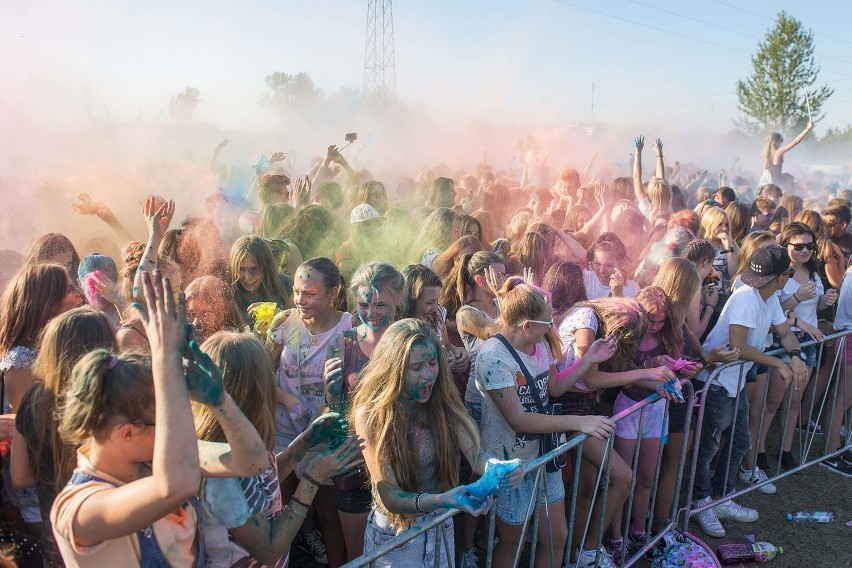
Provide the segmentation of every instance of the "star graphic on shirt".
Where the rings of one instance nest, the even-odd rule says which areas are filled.
[[[515,445],[514,443],[513,449],[517,447],[524,448],[525,448],[525,441],[523,437],[521,436],[516,436],[515,441]]]

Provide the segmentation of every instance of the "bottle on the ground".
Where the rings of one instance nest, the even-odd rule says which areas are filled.
[[[821,511],[817,511],[813,512],[805,512],[787,513],[787,519],[796,523],[829,523],[834,522],[835,517],[833,512]]]
[[[724,565],[734,565],[744,563],[761,563],[770,561],[774,559],[779,555],[783,553],[783,548],[766,542],[757,542],[753,544],[724,544],[719,546],[717,553],[720,562]]]

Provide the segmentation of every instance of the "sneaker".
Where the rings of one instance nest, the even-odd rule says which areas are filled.
[[[841,460],[842,460],[848,464],[852,465],[852,449],[846,451],[839,456]]]
[[[615,565],[620,567],[622,564],[622,559],[625,561],[629,560],[630,554],[625,547],[625,540],[622,539],[617,542],[611,541],[609,546],[607,547]]]
[[[576,564],[576,568],[594,568],[597,556],[599,558],[597,566],[600,568],[619,568],[614,562],[612,557],[602,545],[597,551],[590,551],[582,550],[578,556],[578,560]]]
[[[730,500],[713,507],[719,519],[728,518],[740,522],[753,522],[759,519],[759,514],[757,510],[748,508],[741,505],[732,500]]]
[[[768,455],[764,452],[757,454],[756,462],[756,466],[762,470],[766,471],[770,470],[767,456]]]
[[[695,514],[697,520],[701,528],[707,535],[718,538],[725,537],[726,533],[724,528],[720,522],[714,507],[712,507]],[[693,504],[697,507],[703,506],[711,502],[710,496],[697,501]]]
[[[463,553],[460,559],[459,566],[461,568],[478,568],[478,558],[476,553],[476,549],[475,547]]]
[[[764,471],[759,467],[755,467],[755,471],[746,471],[742,469],[739,470],[738,476],[741,482],[755,485],[765,481],[769,478]],[[768,494],[775,494],[777,490],[776,486],[770,482],[756,488],[763,493]]]
[[[812,420],[807,424],[799,424],[796,426],[796,430],[810,434],[823,435],[823,430],[821,425]]]
[[[781,455],[781,466],[784,471],[789,471],[798,467],[800,464],[794,457],[791,451],[783,451]]]
[[[844,476],[847,477],[852,477],[852,463],[848,463],[839,457],[834,457],[821,461],[819,466]]]
[[[297,539],[297,544],[301,549],[312,557],[316,563],[324,565],[328,564],[326,549],[322,536],[319,530],[315,529],[307,533],[300,533],[301,536]]]

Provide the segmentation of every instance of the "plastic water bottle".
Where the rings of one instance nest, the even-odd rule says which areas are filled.
[[[774,546],[773,544],[765,542],[758,542],[753,544],[723,544],[718,547],[718,558],[723,565],[734,565],[742,563],[761,563],[770,561],[774,559],[783,552],[783,548]]]
[[[787,519],[796,523],[834,523],[835,517],[833,512],[819,511],[814,512],[805,512],[787,513]]]

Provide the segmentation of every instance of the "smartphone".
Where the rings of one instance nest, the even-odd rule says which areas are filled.
[[[345,136],[345,141],[351,143],[352,143],[358,140],[358,136],[356,132],[351,132],[353,133],[346,133]]]

